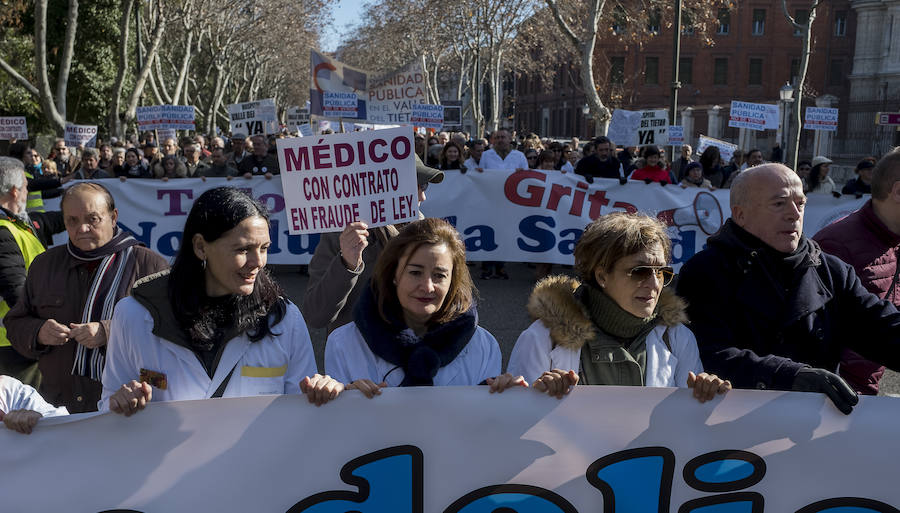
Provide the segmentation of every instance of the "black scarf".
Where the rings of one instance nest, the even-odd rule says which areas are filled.
[[[409,332],[401,314],[395,311],[386,312],[391,322],[386,322],[379,314],[377,304],[371,286],[366,286],[356,306],[354,313],[355,324],[371,351],[379,357],[403,369],[405,376],[400,386],[431,386],[438,370],[453,361],[466,346],[474,334],[477,327],[477,312],[474,304],[467,312],[447,323],[430,327],[421,339]]]
[[[135,272],[135,260],[133,256],[133,247],[142,244],[127,232],[116,228],[113,238],[105,245],[89,251],[84,251],[78,248],[69,241],[67,247],[70,256],[78,261],[90,262],[100,260],[92,279],[87,299],[83,308],[81,323],[94,322],[111,319],[114,307],[117,300],[127,296],[131,285],[130,278]],[[95,380],[100,380],[105,362],[105,345],[92,350],[78,343],[75,358],[71,374],[89,377]]]

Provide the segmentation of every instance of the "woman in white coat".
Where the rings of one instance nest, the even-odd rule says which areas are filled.
[[[498,343],[488,331],[478,326],[474,297],[474,287],[465,262],[465,247],[455,229],[443,219],[430,218],[411,223],[389,242],[379,257],[370,286],[366,288],[354,311],[354,321],[333,331],[326,341],[325,366],[329,375],[370,397],[379,393],[380,388],[388,386],[472,385],[489,384],[492,392],[515,386],[527,386],[521,377],[501,376],[501,355]]]
[[[674,274],[670,265],[671,245],[664,223],[644,215],[618,212],[599,217],[586,228],[575,249],[575,265],[582,281],[564,276],[549,277],[536,285],[528,304],[529,313],[535,320],[520,336],[512,352],[508,367],[510,373],[523,375],[537,389],[558,397],[565,396],[575,384],[667,387],[686,386],[694,389],[694,395],[702,402],[730,389],[730,383],[703,371],[695,338],[686,326],[685,303],[664,286],[670,282]]]
[[[264,207],[239,189],[220,187],[208,190],[196,200],[187,219],[181,245],[171,270],[147,277],[136,284],[131,296],[120,301],[114,310],[102,382],[103,388],[99,409],[130,415],[150,402],[275,394],[307,393],[311,402],[319,404],[337,396],[343,385],[317,373],[310,338],[304,321],[297,307],[287,300],[265,269],[270,240],[268,215]]]

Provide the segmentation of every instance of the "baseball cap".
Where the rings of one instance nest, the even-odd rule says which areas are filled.
[[[415,155],[416,164],[417,182],[419,186],[428,183],[439,183],[443,181],[444,177],[444,173],[437,169],[427,166],[423,163],[418,155]]]
[[[829,164],[833,162],[833,161],[823,156],[816,156],[812,161],[811,165],[814,167],[821,164]]]

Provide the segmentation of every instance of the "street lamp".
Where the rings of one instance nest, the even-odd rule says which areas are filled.
[[[794,161],[788,157],[788,146],[790,138],[790,104],[794,101],[793,97],[794,89],[788,81],[779,90],[779,95],[782,106],[782,125],[781,142],[782,153],[785,163]]]

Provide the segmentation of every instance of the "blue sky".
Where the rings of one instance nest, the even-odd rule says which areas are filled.
[[[322,46],[321,50],[328,51],[334,51],[338,45],[347,25],[357,25],[363,8],[364,0],[339,0],[337,4],[333,9],[334,16],[330,27],[326,27],[322,39]]]

